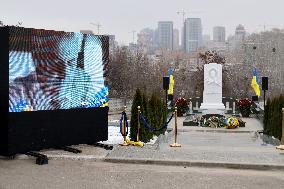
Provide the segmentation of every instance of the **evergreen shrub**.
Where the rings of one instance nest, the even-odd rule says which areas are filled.
[[[140,106],[140,110],[147,120],[148,124],[150,124],[153,128],[157,129],[164,125],[166,122],[167,117],[166,106],[165,104],[162,100],[159,95],[153,93],[149,99],[147,95],[139,89],[137,89],[134,97],[133,102],[131,109],[130,133],[130,139],[136,141],[137,139],[138,117],[138,111],[137,107]],[[140,133],[139,137],[140,141],[145,142],[149,142],[151,138],[152,139],[154,135],[158,135],[164,133],[166,129],[160,130],[162,131],[157,131],[153,132],[147,129],[143,122],[140,119]]]
[[[282,95],[278,96],[280,97],[276,97],[271,100],[269,98],[267,101],[265,109],[263,122],[264,128],[264,134],[266,134],[270,136],[273,136],[278,139],[281,140],[282,134],[282,108],[284,108],[284,96]]]

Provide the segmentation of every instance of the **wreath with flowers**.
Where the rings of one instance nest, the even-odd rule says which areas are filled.
[[[248,99],[249,98],[245,98],[243,99],[237,100],[237,103],[236,103],[239,110],[243,117],[249,117],[249,116],[251,112],[252,100]]]
[[[188,109],[188,101],[184,98],[178,98],[175,103],[175,105],[177,108],[177,115],[180,116],[181,116],[188,111],[189,107]]]
[[[232,117],[220,117],[212,116],[207,119],[206,118],[202,116],[200,122],[201,120],[201,126],[205,127],[218,128],[234,129],[240,127],[245,127],[245,122],[241,120],[243,119]]]

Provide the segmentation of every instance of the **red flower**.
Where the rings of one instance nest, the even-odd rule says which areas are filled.
[[[252,105],[252,101],[250,99],[246,98],[245,99],[241,99],[237,101],[237,106],[242,107],[250,107]]]
[[[175,103],[176,108],[177,106],[178,113],[182,113],[180,114],[186,113],[186,112],[188,109],[188,103],[186,99],[184,98],[178,98]]]

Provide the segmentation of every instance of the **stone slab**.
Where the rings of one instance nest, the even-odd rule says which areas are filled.
[[[222,102],[222,65],[220,64],[215,63],[211,63],[209,64],[205,64],[204,67],[204,85],[203,98],[203,102],[200,107],[201,111],[202,109],[202,114],[224,114],[226,109],[223,103]]]

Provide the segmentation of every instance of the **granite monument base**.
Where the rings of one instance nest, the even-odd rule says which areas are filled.
[[[200,108],[202,111],[202,115],[211,114],[217,114],[224,115],[226,110],[226,109],[223,103],[202,103]]]

